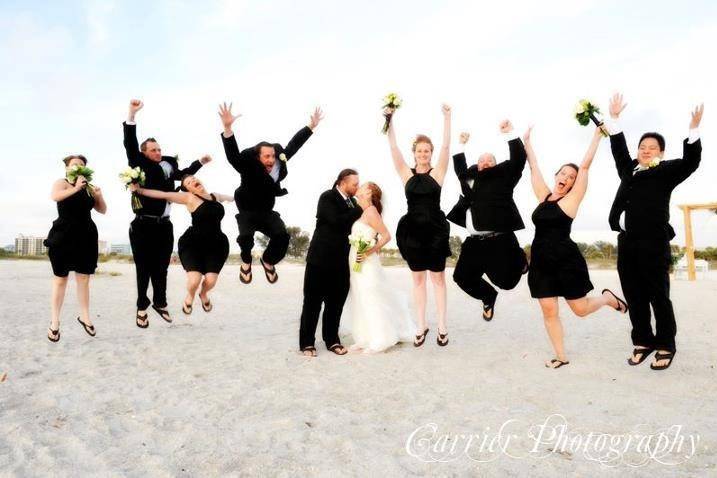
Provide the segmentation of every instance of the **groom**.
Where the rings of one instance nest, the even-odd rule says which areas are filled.
[[[633,328],[631,335],[634,348],[632,357],[627,360],[630,365],[639,365],[653,352],[657,351],[650,367],[654,370],[663,370],[671,366],[675,353],[676,322],[669,294],[669,268],[671,261],[670,240],[676,235],[669,222],[669,209],[670,197],[674,188],[689,177],[699,166],[702,148],[698,129],[703,113],[703,106],[696,108],[692,115],[688,138],[683,141],[683,159],[664,160],[665,141],[661,134],[650,132],[643,134],[638,144],[638,156],[635,161],[630,156],[625,137],[617,123],[620,114],[626,106],[623,102],[622,95],[615,94],[610,103],[610,113],[611,119],[608,123],[612,153],[620,180],[620,184],[609,215],[609,222],[611,229],[618,232],[618,272],[623,290],[629,306],[629,313]],[[652,329],[650,309],[651,305],[655,315],[655,334]]]
[[[358,173],[352,169],[344,169],[339,173],[333,188],[322,193],[318,201],[315,230],[313,234],[306,259],[306,265],[304,281],[304,298],[300,324],[300,350],[307,356],[316,357],[315,335],[322,303],[324,307],[322,327],[322,337],[328,349],[338,355],[344,355],[348,351],[341,345],[338,333],[341,313],[349,291],[349,271],[348,256],[350,247],[348,238],[353,223],[361,217],[363,211],[354,198],[359,182]]]
[[[454,168],[461,185],[462,196],[447,216],[447,220],[467,229],[470,235],[464,242],[453,275],[454,281],[469,295],[483,302],[483,318],[487,321],[492,320],[498,292],[482,276],[486,274],[493,284],[504,290],[513,289],[527,270],[527,263],[524,251],[520,246],[514,232],[525,227],[513,198],[513,192],[522,174],[527,157],[523,142],[514,134],[512,125],[507,119],[500,124],[500,129],[508,141],[510,156],[509,160],[496,165],[495,157],[487,152],[479,157],[477,164],[468,168],[465,155],[462,151],[453,156]],[[460,135],[460,150],[470,138],[468,132]]]

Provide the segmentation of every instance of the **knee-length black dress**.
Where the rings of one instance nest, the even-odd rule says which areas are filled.
[[[440,208],[441,185],[428,173],[417,173],[415,169],[411,169],[413,175],[407,182],[405,186],[405,193],[408,205],[408,211],[399,221],[396,232],[397,245],[402,256],[407,262],[411,271],[423,271],[427,270],[438,272],[445,270],[446,258],[452,254],[449,245],[450,227],[445,215]]]
[[[590,280],[586,262],[577,245],[570,237],[571,227],[573,220],[560,207],[557,201],[549,201],[548,197],[533,211],[532,220],[536,227],[535,235],[531,248],[531,258],[528,279],[531,296],[535,298],[560,297],[567,299],[577,299],[583,297],[594,288]]]
[[[96,201],[85,189],[81,189],[63,200],[57,202],[58,218],[54,221],[45,241],[54,275],[60,277],[65,277],[72,271],[83,274],[94,274],[97,267],[98,253],[98,232],[95,224],[91,218],[91,211],[94,207]]]
[[[201,205],[192,212],[192,225],[183,233],[178,242],[178,252],[183,268],[187,271],[197,271],[203,274],[220,272],[229,254],[229,243],[227,237],[221,230],[221,221],[224,216],[224,207],[211,195],[211,200],[204,199]]]

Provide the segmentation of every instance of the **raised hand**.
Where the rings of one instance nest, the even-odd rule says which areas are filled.
[[[144,105],[142,101],[138,99],[131,99],[129,105],[129,110],[130,114],[134,114],[133,115],[143,108]]]
[[[443,115],[447,117],[451,115],[451,108],[450,106],[446,104],[442,104],[441,108]]]
[[[234,121],[240,117],[241,117],[241,114],[233,115],[231,110],[233,103],[230,103],[228,107],[225,102],[221,105],[219,105],[219,115],[225,130],[226,131],[231,131],[231,127]]]
[[[625,108],[628,104],[623,102],[623,96],[619,93],[615,93],[610,100],[609,111],[610,115],[613,119],[617,119],[621,113]]]
[[[508,133],[512,131],[513,130],[513,126],[511,122],[507,119],[504,119],[499,125],[499,126],[501,133]]]
[[[212,161],[212,160],[211,156],[207,154],[207,155],[202,156],[199,160],[202,165],[204,165]]]
[[[532,129],[534,129],[533,128],[532,124],[526,131],[523,136],[523,138],[522,138],[524,143],[527,144],[530,142]]]
[[[462,144],[466,144],[468,141],[470,137],[470,133],[466,132],[461,132],[459,136],[459,143]]]
[[[323,111],[320,107],[316,107],[313,113],[310,118],[310,123],[309,127],[313,130],[317,127],[319,123],[324,117]]]
[[[704,105],[700,104],[699,106],[695,108],[691,115],[690,129],[694,129],[698,128],[701,122],[702,117],[704,109]]]

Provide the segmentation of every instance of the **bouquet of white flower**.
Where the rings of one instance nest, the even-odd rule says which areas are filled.
[[[384,115],[385,119],[384,125],[382,129],[382,134],[387,134],[392,116],[393,112],[388,112],[384,111],[388,108],[394,111],[400,107],[402,103],[402,101],[396,93],[389,93],[384,97],[383,102]]]
[[[356,248],[357,254],[362,254],[372,247],[376,244],[375,238],[367,237],[360,234],[351,234],[348,238],[351,245]],[[352,267],[354,272],[361,272],[362,264],[363,263],[355,262]]]
[[[132,168],[128,167],[119,174],[119,178],[127,190],[131,184],[135,184],[144,185],[146,178],[145,172],[139,167]],[[135,193],[132,193],[132,207],[133,211],[141,209],[142,205],[139,199]]]
[[[600,109],[592,102],[586,99],[581,99],[576,106],[574,112],[576,118],[579,124],[583,126],[587,126],[591,120],[596,126],[600,127],[600,130],[603,136],[609,136],[603,127],[602,127],[604,123],[595,116],[600,113]]]
[[[66,170],[66,178],[71,184],[75,184],[79,176],[83,176],[87,182],[84,187],[88,195],[92,197],[92,191],[95,187],[91,183],[94,171],[86,166],[75,165]]]

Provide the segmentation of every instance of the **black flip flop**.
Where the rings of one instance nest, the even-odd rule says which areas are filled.
[[[413,343],[415,347],[420,347],[425,341],[429,330],[427,327],[423,332],[422,334],[418,335],[415,336],[415,339]]]
[[[192,308],[193,308],[192,304],[188,304],[185,302],[183,302],[182,308],[182,312],[187,315],[190,315],[192,312]]]
[[[169,313],[165,308],[156,307],[153,303],[152,307],[161,317],[164,320],[168,323],[172,323],[172,321],[171,317]]]
[[[494,315],[495,302],[491,303],[484,303],[483,306],[483,319],[486,321],[490,321],[493,319]]]
[[[664,370],[670,367],[670,366],[673,361],[676,352],[661,353],[659,351],[655,353],[655,360],[658,361],[662,360],[669,359],[668,363],[665,365],[658,365],[650,364],[650,368],[653,370]]]
[[[328,350],[336,354],[337,355],[344,355],[348,353],[347,349],[341,344],[339,343],[340,344],[335,344],[329,347]],[[336,350],[341,349],[342,349],[344,353],[342,353]]]
[[[448,338],[447,337],[448,333],[442,334],[438,332],[437,340],[437,344],[442,347],[446,346],[449,342]]]
[[[638,354],[642,354],[642,358],[634,362],[632,357],[628,358],[627,361],[629,365],[634,366],[638,365],[645,361],[656,349],[649,348],[639,349],[635,348],[633,351],[633,356]]]
[[[140,328],[147,328],[149,325],[148,314],[142,315],[138,314],[137,312],[136,319],[136,325]],[[143,325],[140,324],[140,320],[146,323]]]
[[[545,364],[546,369],[547,368],[556,369],[561,367],[570,363],[569,361],[562,361],[558,359],[553,359],[549,362],[552,364],[556,364],[557,363],[558,365],[552,367],[547,364]]]
[[[201,304],[204,311],[208,313],[213,309],[213,305],[212,305],[211,301],[207,300],[207,302],[202,302]]]
[[[51,328],[47,328],[52,336],[52,339],[48,334],[48,339],[52,342],[58,342],[60,339],[60,331],[59,329],[55,330],[52,330]]]
[[[277,283],[278,279],[278,274],[274,265],[270,270],[264,262],[263,259],[260,259],[260,262],[264,270],[267,281],[271,284]],[[273,275],[273,281],[270,275],[270,274]]]
[[[313,353],[309,356],[312,357],[316,357],[316,348],[313,346],[308,346],[301,349],[302,354],[306,355],[303,353],[306,352],[311,352]]]
[[[95,328],[93,325],[88,325],[81,320],[80,317],[77,317],[77,321],[82,325],[88,335],[95,337],[96,333]]]
[[[240,282],[247,284],[251,283],[253,278],[251,264],[249,264],[249,269],[247,270],[243,269],[242,265],[244,264],[240,265]]]
[[[606,292],[610,293],[617,301],[619,307],[620,305],[624,306],[624,311],[621,307],[614,309],[622,313],[627,313],[627,312],[629,308],[627,303],[622,299],[615,294],[615,293],[608,289],[603,289],[601,293],[602,295]]]

